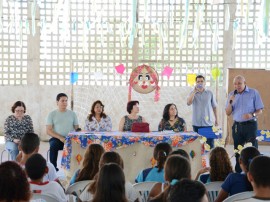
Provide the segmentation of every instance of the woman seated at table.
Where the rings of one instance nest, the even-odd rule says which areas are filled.
[[[32,133],[34,132],[32,120],[30,116],[25,114],[26,110],[26,108],[25,104],[21,101],[16,101],[13,105],[11,109],[13,115],[8,116],[4,124],[5,145],[5,146],[11,156],[11,160],[15,160],[19,152],[18,148],[18,144],[19,146],[21,140],[25,133]]]
[[[158,128],[159,132],[160,131],[168,130],[176,132],[181,132],[186,131],[186,124],[184,119],[179,117],[177,108],[175,104],[171,103],[166,105],[163,112],[163,118],[160,122]]]
[[[107,131],[111,131],[112,129],[112,123],[110,117],[104,113],[104,106],[100,100],[98,100],[93,103],[91,108],[91,112],[88,116],[86,121],[85,122],[85,130],[90,131],[101,131],[99,132]]]
[[[131,131],[132,125],[133,123],[138,122],[146,122],[144,117],[137,115],[139,112],[139,101],[131,101],[127,103],[127,112],[130,114],[121,118],[119,125],[119,131]]]

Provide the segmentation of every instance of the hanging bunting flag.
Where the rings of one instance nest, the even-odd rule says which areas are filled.
[[[263,10],[263,30],[265,37],[268,37],[269,25],[270,8],[270,0],[262,0]]]
[[[198,43],[199,33],[200,27],[201,25],[204,20],[204,15],[203,17],[204,11],[203,13],[204,9],[204,5],[201,5],[197,4],[197,9],[196,16],[193,27],[193,32],[192,36],[193,40],[193,46],[196,50],[198,46]]]
[[[104,79],[103,78],[103,73],[101,72],[96,72],[92,75],[94,75],[94,78],[96,81]]]
[[[249,13],[251,3],[252,5],[252,0],[247,0],[247,6],[246,10],[245,21],[246,25],[248,25]]]
[[[185,18],[181,26],[181,32],[179,44],[179,49],[185,48],[186,47],[187,39],[188,26],[189,18],[189,0],[186,0],[185,3]]]
[[[218,80],[216,79],[220,76],[221,72],[219,68],[218,67],[214,67],[213,69],[212,67],[211,74],[213,79],[216,80]]]
[[[233,25],[233,42],[232,49],[234,50],[236,46],[236,41],[239,28],[239,19],[235,19],[237,20],[234,20]]]
[[[231,20],[230,15],[230,11],[229,4],[227,4],[225,8],[226,9],[225,12],[225,23],[224,21],[225,25],[224,27],[226,32],[227,31],[229,30],[230,22],[230,18]]]
[[[34,0],[31,5],[31,10],[32,24],[32,36],[35,36],[36,30],[35,19],[36,11],[36,7],[37,5],[36,0]]]
[[[78,81],[78,73],[76,72],[71,72],[70,75],[70,83],[73,84]]]
[[[196,82],[196,76],[198,75],[194,74],[187,74],[187,83],[191,86],[193,86]]]
[[[116,69],[117,73],[122,74],[123,74],[125,70],[125,66],[122,64],[119,65],[114,68]]]
[[[213,36],[212,45],[212,50],[214,54],[215,52],[215,55],[218,51],[219,34],[219,29],[218,25],[219,25],[217,22],[213,22],[212,27],[213,28],[212,31]]]
[[[2,17],[3,19],[3,2],[4,1],[0,0],[0,32],[2,32],[3,28]]]
[[[163,69],[162,74],[162,76],[167,76],[168,80],[169,79],[173,71],[173,68],[172,68],[168,66],[167,66]]]
[[[136,27],[136,22],[137,6],[137,0],[132,0],[131,18],[131,24],[130,22],[131,27],[131,31],[129,37],[129,42],[128,47],[131,48],[133,47],[134,40],[134,36]]]

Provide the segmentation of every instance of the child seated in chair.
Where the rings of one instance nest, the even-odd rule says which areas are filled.
[[[34,154],[26,160],[25,168],[26,172],[31,181],[30,182],[30,188],[33,193],[37,193],[46,195],[50,196],[60,202],[67,202],[68,198],[60,184],[54,181],[49,181],[43,182],[43,179],[44,175],[48,173],[48,169],[46,160],[39,154]]]
[[[135,181],[137,183],[149,181],[164,182],[165,182],[164,177],[164,165],[166,160],[168,156],[172,150],[171,146],[167,143],[160,143],[156,145],[154,149],[153,156],[154,158],[157,162],[155,167],[148,168],[141,171],[140,172],[136,178]]]
[[[259,156],[257,157],[256,157],[252,160],[249,168],[249,172],[247,173],[248,179],[252,185],[254,192],[254,196],[248,199],[240,200],[238,201],[253,202],[266,201],[270,201],[270,174],[269,170],[270,166],[270,157],[266,156]]]

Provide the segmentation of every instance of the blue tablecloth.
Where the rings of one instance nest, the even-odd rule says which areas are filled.
[[[157,144],[161,142],[165,142],[169,143],[173,147],[180,147],[190,143],[197,139],[200,136],[194,132],[184,132],[178,133],[167,131],[165,132],[138,133],[126,132],[91,132],[93,133],[87,132],[73,132],[68,135],[66,139],[63,152],[62,163],[62,167],[69,170],[70,168],[70,164],[72,149],[72,141],[78,143],[82,148],[86,148],[89,144],[96,143],[102,145],[106,151],[110,151],[118,148],[125,147],[131,145],[135,143],[141,143],[147,146],[153,147]]]

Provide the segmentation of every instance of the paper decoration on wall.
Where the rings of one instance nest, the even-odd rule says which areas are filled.
[[[78,73],[76,72],[71,72],[70,75],[70,83],[73,84],[78,81]]]
[[[128,101],[132,100],[131,99],[131,92],[132,88],[137,92],[143,94],[147,94],[155,90],[155,95],[154,100],[155,102],[159,100],[160,94],[159,92],[160,88],[158,85],[158,75],[154,68],[151,67],[144,64],[135,68],[134,68],[130,76],[129,83],[129,88]]]
[[[36,23],[35,17],[36,13],[36,7],[37,5],[36,0],[32,0],[34,1],[31,3],[31,10],[32,24],[32,36],[35,36],[36,31],[36,27],[35,23]]]
[[[196,155],[195,151],[193,150],[190,151],[190,156],[193,160]]]
[[[168,66],[167,66],[163,69],[162,74],[162,76],[167,76],[168,80],[169,79],[173,71],[173,68],[172,68]]]
[[[119,64],[121,65],[115,66],[115,68],[117,72],[117,73],[122,74],[123,74],[125,70],[125,66],[123,64]]]
[[[154,158],[153,156],[150,161],[151,162],[151,166],[154,167],[155,167],[157,162]]]
[[[78,163],[79,166],[82,159],[82,156],[79,154],[76,155],[76,160]]]
[[[191,86],[193,86],[196,82],[196,76],[198,75],[194,74],[187,74],[187,83]]]
[[[213,79],[216,80],[218,80],[216,79],[220,76],[221,72],[219,68],[218,67],[214,67],[213,69],[212,67],[211,74]]]

